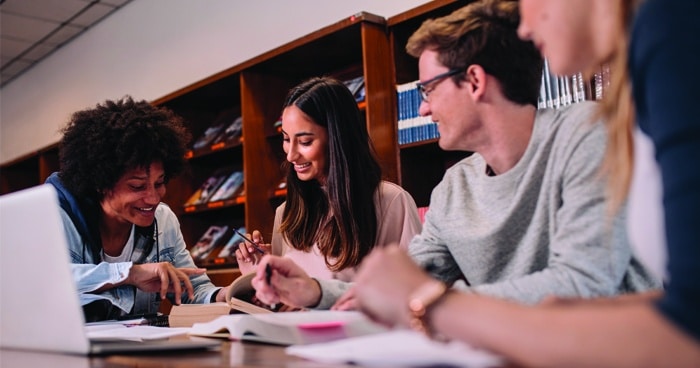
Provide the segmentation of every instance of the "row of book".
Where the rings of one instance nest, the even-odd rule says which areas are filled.
[[[398,143],[402,145],[422,141],[439,138],[439,133],[437,129],[437,124],[432,120],[431,116],[420,116],[418,112],[422,100],[417,85],[418,81],[408,82],[397,86],[398,115]]]
[[[224,111],[217,117],[211,125],[207,127],[203,134],[196,139],[191,148],[194,153],[216,149],[239,143],[242,135],[242,117],[232,111]]]
[[[242,117],[232,110],[228,110],[221,113],[217,117],[193,143],[191,149],[193,154],[203,152],[214,150],[238,143],[240,143],[242,135]],[[343,81],[354,97],[357,102],[364,101],[366,92],[365,93],[364,75],[358,77]]]
[[[592,81],[588,80],[580,73],[569,76],[557,76],[552,73],[546,59],[541,79],[540,92],[538,99],[538,108],[558,108],[587,100],[598,100],[602,99],[604,91],[610,83],[610,72],[608,67],[602,67],[600,71],[594,74]],[[439,134],[436,123],[432,121],[431,116],[420,116],[418,112],[422,100],[417,87],[418,81],[413,81],[408,83],[397,85],[398,133],[398,143],[402,145],[439,138]]]
[[[246,230],[244,226],[237,229],[238,232],[234,231],[234,228],[227,225],[211,225],[190,249],[190,253],[193,259],[199,264],[217,264],[217,259],[224,263],[230,263],[231,259],[235,259],[235,252],[239,244],[245,240],[238,233],[246,234]]]
[[[224,169],[220,169],[215,172],[205,180],[193,194],[189,198],[184,204],[185,207],[195,206],[220,201],[226,200],[243,195],[243,185],[244,179],[242,171],[232,171]]]
[[[538,100],[538,108],[557,108],[580,102],[587,100],[598,100],[602,99],[604,92],[610,84],[610,72],[609,67],[605,66],[601,67],[600,71],[594,73],[592,80],[588,80],[580,73],[568,76],[557,76],[551,72],[548,61],[545,58],[545,62],[540,87],[540,94]]]

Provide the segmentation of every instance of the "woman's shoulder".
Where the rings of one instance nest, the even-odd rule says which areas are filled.
[[[377,190],[377,194],[374,199],[384,202],[388,202],[392,201],[397,198],[412,198],[412,196],[403,188],[397,184],[391,182],[385,181],[381,181],[379,186]]]
[[[275,212],[276,216],[281,216],[284,210],[286,203],[286,201],[284,201],[277,207]]]
[[[415,202],[413,198],[410,193],[400,186],[394,183],[386,181],[381,181],[375,199],[382,208],[385,207],[390,206],[397,200],[403,202],[405,207],[407,202],[408,203],[415,207]],[[377,205],[377,202],[374,203]]]
[[[407,194],[409,193],[403,188],[397,184],[387,181],[382,180],[378,188],[379,192],[383,195],[394,195],[406,193]]]
[[[161,202],[156,208],[155,217],[157,221],[159,226],[164,226],[170,224],[176,224],[179,228],[179,221],[176,214],[173,211],[166,203]]]

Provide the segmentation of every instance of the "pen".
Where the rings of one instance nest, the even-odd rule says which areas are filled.
[[[265,271],[266,279],[266,283],[270,286],[271,286],[270,284],[272,273],[272,269],[268,262],[268,264],[266,266]]]
[[[240,236],[245,240],[252,244],[255,249],[256,250],[260,253],[263,254],[265,253],[255,242],[248,238],[243,234],[237,230],[238,229],[233,228],[233,231]]]
[[[272,269],[269,263],[267,263],[265,269],[266,283],[270,286],[272,285],[270,283],[272,274]],[[270,307],[273,311],[276,309],[276,304],[271,304]]]

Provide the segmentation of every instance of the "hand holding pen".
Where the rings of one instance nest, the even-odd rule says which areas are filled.
[[[234,228],[234,232],[244,239],[244,241],[240,243],[235,253],[236,257],[241,273],[246,274],[253,271],[263,255],[271,253],[271,244],[263,244],[262,235],[258,230],[253,231],[252,238],[243,234]]]
[[[259,301],[268,305],[275,305],[281,303],[288,307],[295,308],[306,308],[318,305],[321,298],[321,291],[319,283],[308,275],[303,268],[298,265],[290,258],[271,255],[266,255],[262,259],[252,280],[252,284],[256,291],[256,296]]]

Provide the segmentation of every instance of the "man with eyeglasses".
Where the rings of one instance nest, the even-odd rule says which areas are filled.
[[[601,165],[606,147],[605,125],[594,121],[595,102],[585,102],[554,110],[537,110],[537,102],[544,61],[533,43],[520,40],[516,32],[519,21],[517,1],[476,1],[446,17],[426,21],[410,38],[406,47],[409,54],[419,59],[419,89],[423,100],[419,108],[420,115],[432,115],[440,133],[439,146],[445,150],[471,151],[475,153],[451,167],[433,192],[422,233],[414,238],[409,247],[410,256],[434,277],[450,285],[458,279],[455,288],[528,303],[536,303],[549,296],[589,298],[645,290],[659,285],[631,254],[621,215],[610,216],[606,213],[605,180],[601,175]],[[385,271],[372,269],[374,279]]]

